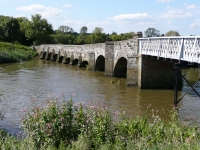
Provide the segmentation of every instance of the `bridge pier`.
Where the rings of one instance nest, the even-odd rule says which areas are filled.
[[[138,76],[139,78],[138,74],[139,72],[138,70],[139,60],[139,56],[137,55],[133,56],[131,56],[127,58],[127,74],[126,85],[129,86],[138,86]]]
[[[43,49],[40,53],[39,57],[41,58],[39,59],[45,59],[45,53]]]
[[[141,56],[139,61],[140,66],[139,67],[139,74],[138,83],[139,87],[149,89],[173,89],[174,87],[175,74],[174,67],[175,61],[165,60],[161,58],[157,60],[157,57],[149,56]]]
[[[62,62],[64,64],[68,63],[67,62],[67,55],[65,51],[64,54]]]
[[[80,55],[78,59],[77,67],[81,67],[82,60],[82,56]]]
[[[50,56],[49,50],[48,48],[46,54],[45,58],[46,60],[50,60],[51,54]]]
[[[74,55],[71,55],[70,61],[69,64],[72,65],[73,65],[74,59]]]
[[[87,69],[91,70],[95,70],[95,53],[89,53],[89,68]]]
[[[106,42],[105,45],[105,75],[108,76],[113,76],[114,64],[114,43],[112,42]]]

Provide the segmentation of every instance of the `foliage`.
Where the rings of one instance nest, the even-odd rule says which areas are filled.
[[[19,29],[20,27],[18,22],[16,18],[11,17],[7,16],[0,16],[0,41],[10,42],[15,41],[16,41],[19,33]]]
[[[31,20],[32,21],[26,21],[21,24],[22,28],[21,28],[24,32],[26,37],[29,39],[33,40],[35,43],[37,45],[48,42],[49,36],[53,33],[53,29],[51,24],[49,24],[47,20],[42,18],[43,17],[39,14],[34,14],[36,15],[32,15]]]
[[[23,46],[21,45],[17,45],[8,43],[0,42],[0,63],[5,63],[16,62],[21,61],[28,60],[36,56],[37,54],[37,52],[32,50],[30,47]]]
[[[160,36],[160,31],[154,28],[148,28],[145,32],[146,37],[156,37]]]
[[[52,97],[47,100],[47,105],[43,107],[34,105],[28,110],[22,109],[21,115],[23,128],[25,129],[27,136],[26,138],[22,140],[29,139],[35,148],[46,149],[81,149],[79,150],[88,149],[160,149],[199,149],[200,147],[199,141],[200,135],[197,127],[180,123],[177,112],[174,109],[171,114],[171,120],[167,121],[162,120],[158,115],[156,110],[152,110],[152,118],[147,117],[147,115],[137,116],[134,118],[130,118],[126,117],[124,112],[114,112],[113,114],[105,108],[97,104],[93,104],[83,105],[83,103],[74,103],[70,98],[69,102],[62,97],[56,99]]]
[[[80,30],[80,35],[86,35],[87,34],[87,30],[88,30],[86,26],[83,26]]]
[[[73,33],[74,32],[73,28],[72,28],[68,26],[61,25],[61,27],[60,25],[56,31],[56,33],[60,34]]]
[[[177,31],[171,30],[169,31],[166,33],[165,32],[165,36],[180,36],[180,35]]]

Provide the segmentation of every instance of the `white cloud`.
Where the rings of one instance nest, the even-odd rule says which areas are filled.
[[[64,7],[69,8],[73,6],[69,4],[64,4]]]
[[[194,23],[191,24],[190,27],[195,27],[200,28],[200,19],[196,20],[195,19]]]
[[[167,3],[171,1],[169,0],[157,0],[157,2],[162,3]]]
[[[170,10],[167,12],[168,13],[163,16],[166,18],[171,18],[169,19],[180,18],[185,18],[192,17],[192,14],[190,13],[185,13],[181,10],[171,9],[173,10]]]
[[[197,6],[193,4],[191,5],[186,6],[187,9],[196,9],[197,7]]]
[[[137,13],[135,14],[123,14],[116,16],[115,16],[111,19],[116,20],[135,20],[138,19],[136,20],[140,19],[138,20],[149,18],[151,17],[146,13]]]
[[[26,6],[21,6],[16,9],[19,11],[34,13],[38,13],[42,15],[42,17],[54,17],[54,16],[58,17],[62,17],[63,15],[63,11],[60,9],[52,7],[47,7],[43,5],[35,4],[34,5]]]

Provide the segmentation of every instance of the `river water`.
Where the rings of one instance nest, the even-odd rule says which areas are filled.
[[[102,106],[105,106],[114,111],[125,111],[127,115],[134,116],[146,111],[148,105],[152,105],[152,109],[157,109],[162,112],[161,117],[167,118],[173,106],[174,90],[161,90],[141,89],[137,87],[126,87],[126,79],[122,78],[118,78],[108,77],[104,75],[104,72],[100,72],[90,71],[85,68],[80,68],[64,64],[49,61],[36,59],[29,61],[10,64],[0,64],[0,98],[1,102],[0,103],[1,111],[5,111],[4,119],[0,120],[0,127],[5,129],[11,133],[17,133],[21,131],[18,113],[20,113],[21,108],[26,108],[30,107],[32,99],[39,104],[43,105],[48,97],[48,96],[54,94],[56,98],[61,94],[65,95],[66,99],[69,99],[74,92],[73,101],[87,103],[91,101],[95,103],[101,103]],[[180,109],[179,113],[181,120],[191,120],[200,123],[200,100],[192,90],[183,99],[179,104]],[[197,69],[188,69],[183,71],[188,79],[193,82],[199,78],[199,74]],[[180,94],[187,90],[187,84],[183,84],[183,90],[178,93]],[[196,88],[200,93],[200,84]]]

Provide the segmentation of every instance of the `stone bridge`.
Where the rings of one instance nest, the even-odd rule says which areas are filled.
[[[183,62],[183,64],[187,63],[194,63],[197,67],[200,63],[200,38],[198,37],[187,38],[179,37],[165,38],[167,37],[155,38],[142,38],[142,33],[138,32],[137,34],[133,35],[133,39],[122,41],[80,45],[52,45],[54,44],[40,45],[35,47],[39,54],[41,59],[44,59],[77,66],[80,67],[87,67],[91,70],[100,71],[105,71],[106,76],[122,77],[126,78],[127,86],[138,86],[142,88],[157,88],[174,89],[174,84],[175,74],[174,67],[175,63]]]

